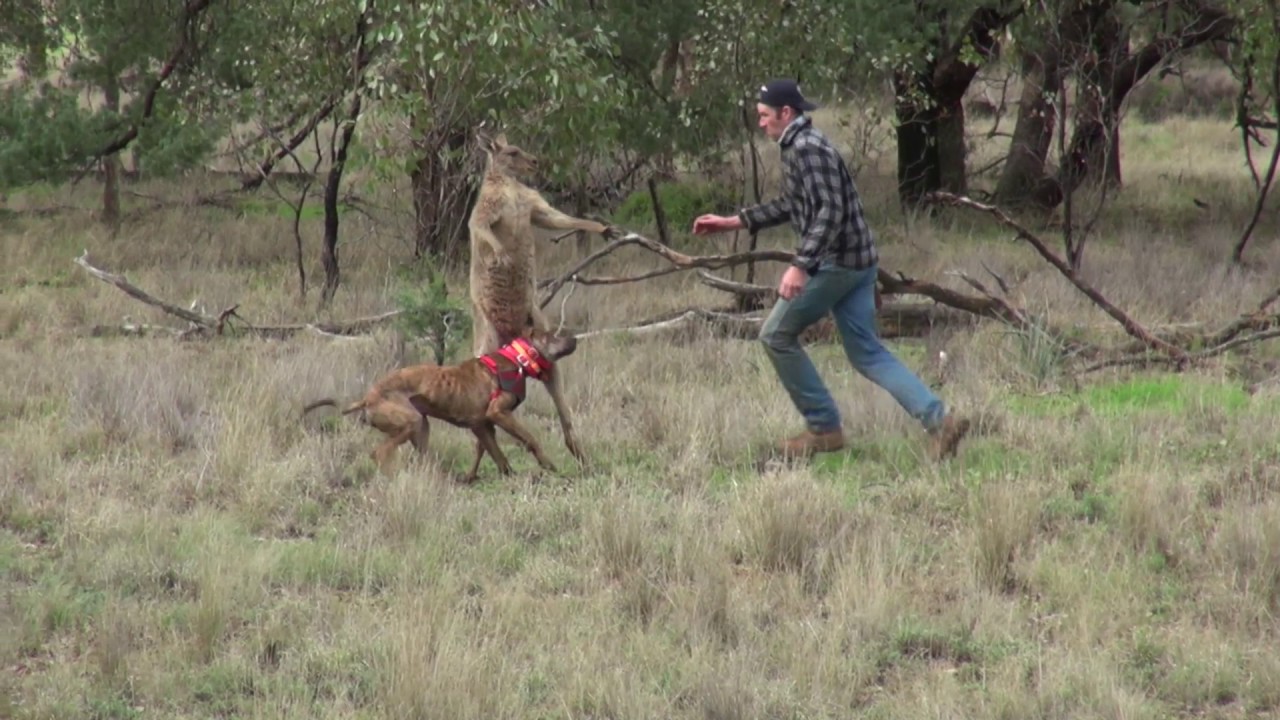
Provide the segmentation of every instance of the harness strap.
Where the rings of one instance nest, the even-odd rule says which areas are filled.
[[[526,376],[541,381],[553,367],[553,363],[538,352],[532,345],[522,338],[518,338],[492,352],[478,358],[491,373],[497,377],[498,385],[491,395],[491,400],[496,398],[504,392],[510,392],[516,399],[513,409],[524,402],[526,394]],[[512,362],[517,367],[509,369],[500,369],[496,357],[499,355]]]

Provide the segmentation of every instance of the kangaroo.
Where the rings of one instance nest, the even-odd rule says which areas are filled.
[[[538,305],[534,228],[587,231],[611,238],[617,231],[598,221],[573,217],[554,208],[540,193],[522,181],[538,170],[538,159],[520,147],[508,143],[504,132],[491,137],[484,133],[476,133],[486,157],[483,180],[468,223],[470,235],[470,291],[473,325],[473,353],[478,356],[492,352],[513,339],[533,331],[550,332],[550,324]],[[573,433],[571,416],[563,395],[563,372],[555,372],[545,384],[556,410],[567,448],[581,464],[586,458]]]

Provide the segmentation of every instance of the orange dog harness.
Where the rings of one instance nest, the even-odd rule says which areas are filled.
[[[516,399],[513,409],[524,401],[526,394],[526,377],[541,381],[553,369],[553,363],[543,356],[524,338],[516,338],[492,353],[484,355],[479,358],[489,371],[497,377],[498,386],[491,395],[491,400],[498,397],[503,392],[510,392]],[[517,367],[509,369],[500,369],[496,357],[501,356],[512,362]]]

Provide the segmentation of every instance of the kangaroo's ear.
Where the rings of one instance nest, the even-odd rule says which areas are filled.
[[[494,137],[492,142],[495,149],[502,149],[508,145],[507,139],[504,132],[501,132]]]
[[[487,152],[492,152],[494,149],[494,139],[483,121],[474,129],[474,134],[478,145],[481,149]]]

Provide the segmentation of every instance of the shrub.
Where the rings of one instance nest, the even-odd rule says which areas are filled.
[[[706,182],[668,182],[657,184],[657,193],[669,227],[675,233],[692,227],[693,219],[704,213],[726,214],[738,209],[738,199],[731,189],[721,184]],[[614,222],[622,226],[644,226],[655,222],[651,194],[646,186],[630,194],[614,214]]]
[[[427,342],[432,350],[436,364],[444,364],[451,358],[470,331],[470,317],[465,298],[450,297],[444,275],[428,265],[419,269],[412,269],[402,274],[401,283],[395,294],[395,300],[400,313],[397,319],[401,330],[411,337]]]

